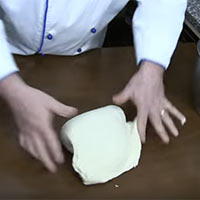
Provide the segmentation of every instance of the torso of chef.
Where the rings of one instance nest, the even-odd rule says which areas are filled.
[[[20,3],[15,3],[11,0],[0,0],[1,10],[1,18],[4,22],[8,40],[12,53],[25,54],[43,53],[65,55],[75,55],[93,48],[96,48],[101,46],[103,42],[106,30],[106,26],[112,19],[126,4],[129,0],[108,0],[104,1],[96,0],[67,0],[61,0],[57,1],[53,0],[29,0],[28,2],[25,0],[20,0]]]

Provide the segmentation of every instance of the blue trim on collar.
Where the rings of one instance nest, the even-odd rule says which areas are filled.
[[[46,6],[44,15],[43,30],[42,34],[42,38],[39,50],[38,49],[37,53],[41,53],[40,52],[42,49],[44,43],[45,33],[46,28],[47,14],[48,10],[49,0],[46,0]]]

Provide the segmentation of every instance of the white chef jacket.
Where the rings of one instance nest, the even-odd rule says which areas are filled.
[[[106,33],[106,28],[108,24],[126,4],[129,0],[27,0],[0,0],[0,80],[12,73],[19,71],[12,56],[12,53],[25,55],[29,55],[37,53],[47,54],[68,55],[76,55],[91,49],[101,47]],[[177,43],[183,24],[187,4],[187,0],[139,0],[139,5],[132,20],[133,24],[134,40],[136,53],[137,63],[143,60],[149,60],[158,63],[166,68],[168,67],[172,55]]]

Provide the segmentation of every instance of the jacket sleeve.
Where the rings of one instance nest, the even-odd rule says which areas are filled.
[[[136,52],[137,64],[144,60],[148,60],[156,63],[162,65],[166,70],[170,62],[171,57],[176,47],[181,31],[182,31],[186,8],[187,6],[187,0],[138,0],[138,7],[136,10],[132,21],[133,25],[133,30],[135,49]]]
[[[12,55],[9,49],[9,48],[6,37],[3,21],[1,19],[0,21],[0,81],[9,75],[15,72],[19,71],[14,60]]]

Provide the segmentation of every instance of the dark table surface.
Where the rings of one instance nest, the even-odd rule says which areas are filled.
[[[192,76],[196,54],[196,47],[192,44],[179,45],[174,57],[170,69],[167,71],[165,79],[166,85],[166,91],[169,98],[187,117],[187,124],[183,127],[179,127],[181,133],[179,138],[172,138],[169,146],[162,144],[149,125],[147,142],[143,147],[141,159],[138,167],[105,184],[90,186],[84,186],[78,176],[73,170],[71,166],[71,158],[70,154],[66,152],[66,163],[60,167],[57,174],[51,174],[45,170],[39,162],[33,159],[19,147],[15,136],[17,131],[11,114],[4,102],[0,99],[0,198],[4,199],[13,198],[42,198],[51,199],[55,198],[86,199],[109,199],[143,198],[147,199],[154,198],[163,198],[167,199],[172,198],[187,199],[196,198],[200,199],[200,118],[193,109],[191,92],[192,84]],[[37,55],[25,57],[21,56],[16,56],[17,63],[21,69],[21,74],[28,83],[33,86],[42,89],[64,103],[77,106],[81,112],[112,103],[111,99],[113,94],[123,88],[128,79],[136,69],[133,47],[124,47],[122,48],[107,48],[99,50],[95,50],[76,57],[42,56]],[[136,113],[131,105],[127,103],[124,107],[128,119],[133,119]],[[55,127],[58,132],[65,119],[55,118]],[[114,187],[116,183],[120,186],[118,188]]]

